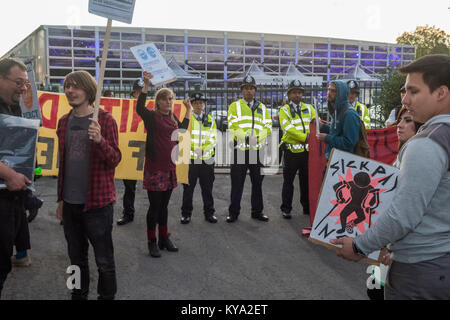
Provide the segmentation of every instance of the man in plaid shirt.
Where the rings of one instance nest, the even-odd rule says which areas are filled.
[[[79,266],[81,273],[81,288],[72,289],[72,299],[87,299],[89,291],[88,247],[90,242],[94,248],[94,252],[99,274],[97,291],[99,299],[114,299],[116,291],[116,280],[113,243],[112,238],[113,206],[116,200],[114,181],[115,168],[121,160],[121,154],[118,144],[118,132],[117,125],[111,114],[101,109],[99,111],[98,121],[92,119],[97,86],[93,77],[87,71],[75,71],[66,76],[64,83],[64,92],[73,110],[59,120],[57,132],[59,140],[58,208],[57,213],[58,218],[63,220],[64,232],[68,245],[68,252],[72,265]]]

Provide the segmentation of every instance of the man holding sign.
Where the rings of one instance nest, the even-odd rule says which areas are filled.
[[[406,85],[406,94],[402,102],[413,116],[414,121],[425,122],[415,137],[411,138],[400,151],[396,165],[400,168],[397,191],[389,207],[379,218],[376,224],[361,236],[332,240],[332,244],[343,245],[337,255],[349,260],[358,261],[368,253],[388,245],[392,262],[385,287],[385,299],[450,299],[450,165],[450,57],[446,55],[429,55],[421,58],[398,70],[407,74]]]

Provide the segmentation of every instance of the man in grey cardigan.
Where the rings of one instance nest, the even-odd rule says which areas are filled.
[[[391,265],[387,278],[385,293],[385,299],[450,299],[450,124],[450,57],[446,55],[429,55],[421,58],[404,67],[400,68],[400,72],[407,74],[406,85],[406,94],[402,102],[412,115],[414,120],[424,123],[416,135],[407,142],[400,151],[396,165],[400,168],[397,192],[389,208],[366,233],[355,238],[342,238],[331,242],[342,246],[337,255],[352,261],[359,261],[364,256],[387,245],[390,252]]]

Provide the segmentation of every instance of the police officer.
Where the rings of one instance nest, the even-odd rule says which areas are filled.
[[[125,189],[123,200],[123,210],[122,217],[117,221],[117,225],[124,225],[129,223],[133,221],[134,219],[135,208],[134,207],[136,188],[137,180],[132,180],[124,179],[123,181]],[[143,87],[144,83],[142,79],[137,79],[133,84],[133,88],[129,95],[133,98],[137,99]]]
[[[252,185],[251,202],[251,217],[260,221],[268,221],[268,217],[262,213],[263,209],[263,202],[262,187],[263,175],[261,175],[261,148],[265,143],[266,137],[271,134],[272,122],[271,117],[265,105],[260,102],[255,100],[255,94],[257,89],[255,80],[252,76],[247,76],[241,85],[241,90],[243,98],[234,102],[229,106],[228,113],[228,128],[233,136],[234,142],[234,160],[230,167],[231,183],[231,203],[229,207],[229,214],[227,218],[227,222],[231,223],[236,221],[240,213],[240,206],[247,170],[250,170],[250,177]]]
[[[181,209],[181,223],[186,224],[190,222],[193,208],[193,193],[198,179],[200,184],[202,195],[205,220],[211,223],[216,223],[217,219],[215,215],[214,202],[212,193],[214,178],[214,149],[217,143],[217,128],[214,120],[211,115],[204,112],[206,100],[202,93],[197,92],[191,95],[191,101],[193,108],[190,157],[191,161],[189,168],[189,184],[183,184],[183,201]]]
[[[303,214],[309,214],[308,179],[308,150],[309,152],[308,140],[310,131],[309,126],[312,120],[316,116],[314,108],[312,106],[301,101],[304,92],[304,88],[299,80],[294,80],[289,85],[287,94],[290,102],[279,109],[279,114],[280,124],[283,131],[282,141],[280,146],[284,151],[283,185],[282,190],[282,203],[281,207],[282,214],[285,219],[291,219],[291,215],[294,186],[293,184],[298,170],[299,175],[300,193],[300,202],[303,208]]]
[[[369,110],[366,105],[363,104],[356,100],[359,96],[360,91],[357,82],[353,80],[350,80],[346,82],[350,89],[350,91],[348,99],[349,103],[353,106],[359,115],[361,119],[364,123],[366,129],[371,129],[370,122],[370,117]]]

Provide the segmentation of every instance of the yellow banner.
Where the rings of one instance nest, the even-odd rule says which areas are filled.
[[[142,180],[145,157],[145,149],[146,133],[142,119],[136,112],[137,99],[101,98],[100,107],[112,114],[117,123],[119,134],[119,145],[122,155],[122,159],[115,172],[115,178],[120,179]],[[46,176],[54,176],[58,175],[58,141],[56,133],[58,120],[64,115],[70,112],[71,108],[64,94],[38,91],[38,95],[42,116],[42,126],[39,131],[38,145],[37,150],[37,163],[42,169],[42,174]],[[188,132],[179,134],[179,155],[177,165],[177,178],[179,183],[188,183],[188,171],[190,158],[189,154],[190,148],[190,123]],[[173,112],[181,122],[184,118],[186,113],[186,108],[181,100],[176,100],[174,103]],[[147,100],[147,109],[154,109],[154,100]]]

